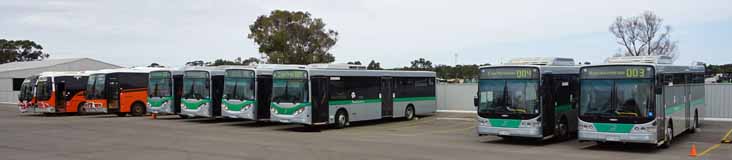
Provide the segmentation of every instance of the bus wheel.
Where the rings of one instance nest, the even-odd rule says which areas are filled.
[[[405,111],[405,116],[406,120],[413,120],[415,117],[415,111],[413,106],[411,105],[407,106],[407,107]]]
[[[673,128],[671,127],[667,127],[666,135],[666,139],[664,143],[661,146],[661,148],[669,148],[672,143],[673,137]]]
[[[558,127],[559,131],[558,135],[560,140],[564,140],[569,138],[569,128],[566,120],[565,119],[561,119],[559,123],[556,124],[560,125]]]
[[[690,133],[695,133],[697,130],[699,124],[698,121],[698,112],[695,111],[693,122],[693,126],[690,131]]]
[[[77,114],[80,115],[85,115],[86,113],[86,111],[83,106],[84,106],[84,103],[80,103],[77,107]]]
[[[131,113],[129,113],[133,116],[143,116],[145,114],[145,110],[143,106],[139,103],[135,103],[135,105],[134,103],[131,109]]]
[[[336,114],[335,124],[335,128],[342,129],[340,128],[345,128],[348,124],[348,117],[347,112],[343,110],[339,110]]]

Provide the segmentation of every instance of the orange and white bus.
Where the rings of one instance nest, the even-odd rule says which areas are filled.
[[[30,113],[35,112],[35,102],[36,104],[35,90],[36,80],[38,79],[38,75],[35,75],[28,77],[22,82],[19,95],[18,96],[18,103],[19,111],[22,113]]]
[[[84,107],[84,112],[107,113],[114,113],[120,116],[125,116],[128,114],[135,116],[143,116],[146,112],[148,79],[149,73],[157,69],[153,68],[137,67],[139,68],[132,68],[110,69],[95,71],[90,74],[87,85],[86,104]]]
[[[42,72],[39,76],[36,82],[36,112],[43,113],[76,113],[83,105],[85,101],[85,85],[87,82],[88,74],[84,72]]]

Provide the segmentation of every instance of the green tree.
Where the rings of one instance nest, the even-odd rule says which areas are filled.
[[[373,60],[368,64],[367,69],[370,70],[383,70],[383,68],[381,68],[380,63],[379,63],[374,60]]]
[[[419,58],[419,59],[411,61],[411,66],[407,69],[410,70],[427,71],[432,71],[433,69],[432,62],[423,58]]]
[[[363,64],[359,61],[355,61],[353,62],[347,62],[347,64],[357,65],[361,65]]]
[[[259,52],[266,55],[268,63],[279,64],[299,64],[328,63],[332,62],[336,59],[329,51],[337,42],[338,32],[330,29],[325,29],[326,24],[319,18],[312,18],[310,13],[306,12],[298,11],[274,10],[268,15],[259,16],[253,24],[249,26],[250,32],[247,37],[259,45]]]
[[[252,57],[249,58],[244,60],[243,61],[241,57],[237,57],[237,58],[233,60],[217,59],[212,62],[206,62],[207,66],[212,66],[231,65],[247,65],[256,64],[260,63],[260,60],[256,58]]]
[[[186,62],[186,64],[184,65],[189,66],[205,66],[206,64],[207,63],[201,60],[196,60],[194,61]]]
[[[33,61],[42,60],[48,58],[50,54],[42,52],[43,48],[40,44],[35,43],[34,41],[28,40],[12,40],[0,39],[0,64],[19,61]]]

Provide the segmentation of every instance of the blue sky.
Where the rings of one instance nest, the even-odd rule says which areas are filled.
[[[267,14],[274,9],[309,11],[315,17],[323,18],[330,28],[340,32],[339,41],[332,50],[337,62],[377,60],[387,67],[397,67],[407,65],[411,60],[424,57],[436,64],[451,64],[498,63],[503,60],[515,57],[557,56],[598,63],[618,51],[613,37],[608,31],[609,24],[618,16],[633,16],[647,10],[653,11],[673,27],[672,37],[679,42],[680,56],[676,64],[688,64],[693,61],[701,61],[715,64],[732,62],[730,50],[732,33],[732,1],[726,0],[691,1],[675,0],[658,0],[642,1],[634,0],[588,1],[584,0],[546,1],[517,0],[513,1],[447,1],[412,0],[402,1],[377,0],[329,1],[284,1],[262,0],[234,1],[225,0],[213,1],[184,0],[178,1],[148,1],[138,0],[116,1],[59,0],[49,1],[23,0],[8,0],[0,4],[0,38],[11,39],[29,39],[41,43],[54,58],[89,57],[126,66],[143,66],[155,62],[170,66],[182,66],[186,61],[199,60],[212,60],[217,58],[258,57],[257,47],[252,40],[246,38],[248,27],[259,15]]]

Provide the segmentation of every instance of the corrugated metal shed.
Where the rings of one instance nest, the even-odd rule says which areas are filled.
[[[0,102],[4,102],[15,103],[17,100],[17,96],[18,92],[13,90],[13,79],[20,79],[28,77],[32,75],[40,74],[41,72],[52,71],[80,71],[104,69],[121,68],[121,66],[112,64],[89,58],[68,58],[66,59],[49,59],[41,61],[17,62],[13,62],[4,64],[0,64]]]

